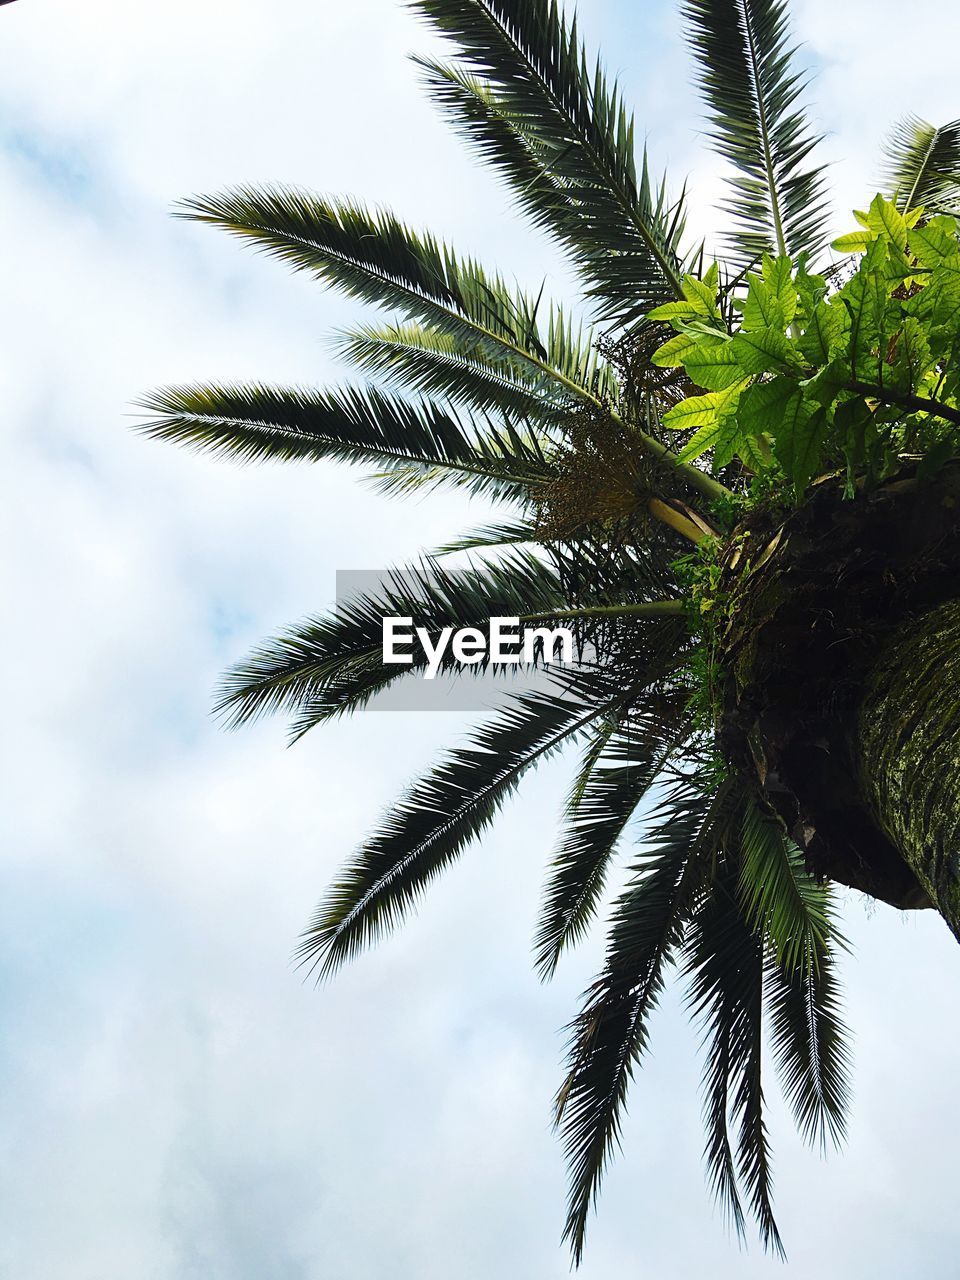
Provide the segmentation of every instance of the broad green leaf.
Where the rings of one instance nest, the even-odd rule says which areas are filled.
[[[906,317],[900,331],[891,342],[892,349],[890,353],[898,384],[910,391],[916,391],[931,364],[931,352],[930,343],[922,325],[915,317]]]
[[[685,275],[682,281],[682,288],[684,297],[690,305],[696,309],[697,313],[705,318],[717,318],[720,314],[716,304],[716,286],[712,287],[706,281],[698,279],[691,275]]]
[[[785,331],[787,324],[786,314],[783,306],[773,289],[757,275],[749,275],[748,280],[748,291],[745,299],[737,301],[737,305],[742,313],[742,330],[754,330],[766,328],[778,328]]]
[[[797,384],[793,379],[783,376],[752,385],[741,394],[737,407],[737,417],[740,429],[743,434],[759,437],[765,434],[775,435],[790,400],[799,394]]]
[[[697,386],[716,391],[723,390],[745,379],[746,372],[736,359],[730,342],[712,345],[697,343],[683,356],[683,365],[690,378]]]
[[[790,257],[780,255],[776,258],[766,255],[762,264],[762,276],[765,283],[782,308],[786,325],[793,321],[797,307],[797,289],[793,279],[793,263]]]
[[[943,215],[932,219],[924,225],[915,228],[908,234],[908,249],[924,267],[935,268],[946,259],[956,255],[958,250],[956,235],[956,219]]]
[[[730,345],[736,359],[747,373],[754,374],[780,371],[787,367],[801,368],[804,362],[796,347],[781,330],[773,328],[764,328],[740,333],[734,336]]]
[[[663,427],[674,430],[693,430],[715,422],[719,411],[729,398],[724,392],[709,392],[711,393],[686,398],[671,408],[663,418]]]
[[[753,472],[758,473],[769,467],[772,457],[768,443],[745,432],[736,413],[723,414],[718,423],[718,434],[714,444],[713,461],[714,471],[729,464],[735,457],[739,457]]]
[[[822,364],[829,360],[842,334],[846,317],[842,309],[823,299],[814,306],[805,331],[798,341],[799,351],[810,364]]]
[[[704,315],[702,308],[694,305],[687,301],[670,301],[654,308],[646,314],[646,319],[653,320],[667,321],[673,324],[688,322]]]
[[[772,463],[772,454],[769,440],[765,437],[759,437],[741,433],[736,444],[736,453],[755,474],[770,469]],[[722,465],[718,460],[717,465]]]
[[[697,339],[686,331],[675,335],[666,342],[654,352],[651,358],[651,362],[658,367],[680,367],[683,363],[683,356],[697,345]]]
[[[831,248],[840,253],[855,253],[864,251],[874,241],[875,236],[867,231],[849,233],[831,241]]]
[[[906,250],[908,229],[906,220],[894,204],[879,194],[872,201],[868,215],[868,227],[876,235],[885,237],[901,250]]]
[[[798,318],[806,324],[819,303],[825,299],[828,293],[827,283],[823,275],[807,273],[805,263],[799,262],[794,282],[798,292]]]
[[[841,392],[850,383],[851,371],[848,362],[842,359],[836,359],[828,363],[812,377],[800,383],[804,396],[810,401],[827,409],[833,403]]]
[[[701,427],[679,453],[680,459],[685,462],[693,461],[715,446],[723,431],[727,419],[721,418]]]
[[[898,325],[899,305],[890,301],[888,283],[884,271],[887,259],[887,247],[882,240],[873,242],[858,271],[843,287],[840,296],[849,316],[847,351],[853,371],[858,378],[876,381],[881,375],[878,365],[885,353],[886,342]]]
[[[799,391],[786,404],[782,418],[774,435],[774,451],[786,474],[799,494],[816,472],[820,459],[827,423],[826,411],[821,408],[816,408],[802,397]]]

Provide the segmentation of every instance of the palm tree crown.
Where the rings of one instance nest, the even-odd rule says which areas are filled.
[[[587,1217],[618,1136],[628,1085],[647,1048],[650,1018],[671,968],[680,972],[704,1035],[704,1111],[708,1175],[739,1233],[750,1210],[767,1245],[782,1249],[773,1215],[762,1067],[765,1034],[800,1130],[817,1144],[843,1136],[849,1059],[833,965],[839,945],[829,885],[800,846],[728,691],[739,602],[768,580],[787,529],[821,488],[849,501],[914,456],[935,467],[955,453],[959,387],[946,370],[956,342],[960,255],[952,216],[960,191],[960,122],[938,129],[910,118],[890,137],[882,196],[828,258],[829,201],[781,0],[684,0],[682,7],[714,145],[730,166],[724,263],[687,242],[684,198],[653,177],[620,94],[553,0],[413,0],[413,7],[452,45],[449,60],[418,59],[429,94],[577,270],[591,322],[582,326],[537,290],[526,293],[386,211],[289,189],[243,188],[184,201],[182,215],[221,227],[386,314],[339,336],[339,347],[369,381],[320,391],[250,384],[167,387],[147,399],[149,434],[241,461],[331,459],[371,466],[386,493],[452,484],[503,505],[502,522],[463,535],[441,550],[476,552],[471,568],[452,572],[434,557],[330,614],[308,619],[265,644],[225,676],[217,708],[234,725],[275,710],[291,715],[295,735],[363,705],[410,669],[384,665],[380,632],[385,615],[411,615],[432,633],[502,617],[574,619],[580,659],[543,685],[507,696],[499,713],[408,790],[327,892],[299,945],[303,961],[325,975],[401,921],[433,879],[488,825],[526,772],[563,745],[580,743],[581,759],[547,880],[534,948],[544,977],[589,927],[602,901],[612,857],[632,820],[641,824],[609,922],[604,963],[570,1028],[568,1070],[555,1104],[571,1171],[567,1236],[579,1260]]]

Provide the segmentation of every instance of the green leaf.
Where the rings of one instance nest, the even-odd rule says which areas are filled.
[[[709,879],[711,863],[731,822],[731,786],[725,783],[712,796],[701,779],[682,777],[648,821],[651,829],[640,846],[627,886],[614,906],[602,972],[585,994],[581,1012],[572,1026],[568,1054],[569,1072],[557,1100],[557,1120],[562,1129],[571,1181],[565,1237],[572,1242],[575,1262],[581,1258],[588,1214],[619,1136],[628,1085],[648,1046],[650,1017],[663,990],[667,969],[680,947],[690,915]]]
[[[841,338],[846,320],[846,315],[842,308],[823,299],[814,306],[804,332],[798,341],[798,347],[803,358],[811,364],[823,364],[829,361]]]
[[[695,336],[687,332],[683,332],[675,335],[656,350],[650,359],[654,365],[660,367],[682,367],[684,354],[697,346],[698,341]]]
[[[391,385],[447,400],[452,404],[475,412],[557,428],[568,420],[570,399],[560,385],[545,377],[535,378],[515,363],[494,359],[481,343],[472,346],[439,331],[416,324],[383,324],[358,326],[335,336],[336,351],[347,361]],[[586,387],[616,402],[616,385],[608,365],[594,361],[588,352],[581,352],[579,360],[568,351],[564,363],[570,368],[579,363],[576,377]]]
[[[298,952],[301,963],[326,975],[394,928],[417,902],[429,885],[491,822],[526,773],[601,713],[602,708],[553,690],[548,693],[528,693],[512,698],[504,712],[478,730],[468,744],[446,755],[434,769],[410,789],[353,858],[330,889],[303,936]]]
[[[916,392],[932,363],[930,342],[924,326],[916,317],[906,317],[892,343],[892,366],[896,385],[909,392]]]
[[[516,549],[494,563],[450,571],[436,563],[408,566],[402,571],[392,571],[371,590],[339,602],[331,613],[311,616],[263,643],[222,677],[214,712],[230,727],[248,723],[268,714],[284,713],[292,718],[292,736],[299,738],[317,724],[366,705],[373,695],[408,672],[421,671],[427,659],[419,649],[412,665],[383,664],[383,618],[410,616],[434,638],[446,627],[486,627],[490,617],[520,617],[527,613],[548,613],[564,606],[567,599],[556,571],[533,551]],[[442,670],[458,670],[449,649],[443,659]]]
[[[726,418],[720,418],[701,427],[680,451],[679,456],[684,462],[690,462],[699,457],[718,444],[723,435]]]
[[[686,323],[704,315],[703,308],[684,300],[661,304],[646,313],[646,319],[652,321],[668,321],[672,323]]]
[[[908,249],[924,267],[935,268],[947,260],[956,256],[958,251],[955,217],[938,216],[921,225],[914,228],[908,234]]]
[[[779,302],[786,326],[792,322],[796,313],[798,300],[797,289],[793,279],[794,264],[791,258],[787,256],[772,257],[766,254],[762,264],[762,277],[774,298]]]
[[[748,280],[748,291],[745,299],[738,300],[737,304],[742,313],[742,327],[743,331],[769,328],[786,329],[787,323],[785,310],[779,298],[766,282],[756,275],[749,275]]]
[[[764,469],[767,461],[754,438],[745,433],[736,413],[730,413],[721,417],[717,424],[717,433],[712,443],[713,451],[713,467],[715,471],[729,464],[738,455],[752,471],[758,472]]]
[[[155,392],[142,403],[151,416],[141,429],[145,434],[238,462],[332,460],[416,472],[430,485],[445,478],[478,493],[515,497],[545,478],[549,471],[535,443],[490,425],[480,433],[448,407],[425,401],[414,403],[371,389],[345,388],[319,391],[248,384],[229,386],[168,387]]]
[[[805,400],[799,392],[786,404],[783,417],[774,435],[774,452],[797,493],[801,492],[817,472],[827,425],[826,410],[814,406]]]
[[[721,317],[717,306],[716,287],[691,275],[684,275],[682,282],[682,290],[685,299],[695,310],[698,315],[706,319],[713,319]]]
[[[907,115],[897,126],[884,145],[885,164],[884,181],[887,193],[903,212],[920,206],[929,214],[953,211],[960,207],[960,119],[938,128],[915,116]]]
[[[902,251],[906,249],[908,228],[906,220],[893,202],[885,200],[882,195],[877,194],[871,204],[868,214],[868,227],[877,236],[883,236]]]
[[[849,383],[851,378],[850,366],[846,360],[838,359],[830,362],[822,368],[812,377],[802,381],[800,385],[804,396],[813,403],[828,408]]]
[[[788,973],[772,959],[767,961],[765,982],[776,1063],[782,1085],[804,1139],[824,1149],[828,1136],[837,1145],[843,1140],[850,1099],[850,1070],[849,1035],[843,1021],[832,949],[835,936],[832,923],[833,912],[829,884],[819,889],[824,901],[823,911],[829,926],[828,945],[810,945],[799,964]]]
[[[537,965],[542,977],[551,977],[563,950],[581,940],[599,906],[609,863],[635,811],[662,771],[675,745],[685,737],[683,726],[685,714],[682,700],[666,701],[657,712],[618,719],[611,717],[592,736],[566,807],[564,831],[550,870],[535,946]]]
[[[832,241],[831,248],[840,253],[858,253],[866,250],[876,237],[871,231],[863,231],[846,234]]]
[[[718,413],[728,406],[736,387],[731,387],[724,390],[686,398],[678,403],[663,416],[663,427],[674,430],[691,430],[708,425],[716,421]]]
[[[797,384],[793,379],[781,376],[768,381],[752,385],[741,394],[737,408],[737,420],[742,432],[760,438],[765,434],[774,435],[778,429],[790,401],[799,394]]]
[[[539,298],[510,289],[499,276],[485,272],[475,261],[458,259],[451,248],[428,234],[412,231],[390,213],[347,200],[334,201],[293,189],[242,187],[216,195],[196,197],[182,203],[183,216],[224,228],[299,270],[307,271],[353,298],[382,307],[460,342],[465,353],[515,368],[523,374],[552,381],[586,402],[596,402],[596,396],[563,366],[563,351],[557,350],[553,359],[542,331]],[[551,311],[551,324],[556,324],[556,313]]]
[[[715,344],[706,344],[698,342],[684,354],[682,362],[687,374],[697,386],[716,391],[723,390],[743,381],[746,375],[745,369],[738,363],[730,342]]]
[[[743,1212],[738,1184],[742,1184],[756,1216],[764,1243],[784,1256],[773,1213],[769,1145],[764,1115],[762,1014],[763,1010],[764,948],[762,936],[751,925],[738,896],[738,870],[734,859],[724,849],[716,859],[711,892],[703,895],[689,925],[684,950],[684,969],[690,984],[688,1004],[701,1023],[706,1051],[703,1085],[707,1140],[706,1155],[713,1191],[729,1213],[739,1234],[743,1233]]]
[[[826,279],[823,275],[810,273],[806,270],[805,259],[798,260],[794,283],[797,289],[800,309],[804,317],[809,318],[817,306],[826,296],[828,291]]]
[[[741,846],[741,895],[750,919],[774,947],[778,964],[790,974],[812,953],[818,954],[825,948],[830,931],[827,902],[819,885],[805,869],[801,852],[787,837],[777,819],[754,798],[745,806]]]
[[[525,211],[563,246],[582,275],[603,319],[629,326],[658,303],[680,294],[681,257],[679,247],[684,228],[683,201],[669,198],[664,184],[651,183],[645,152],[638,167],[633,124],[618,87],[586,53],[574,20],[567,21],[554,0],[414,0],[414,8],[454,47],[454,67],[424,61],[433,95],[484,158],[505,177]]]
[[[804,250],[815,256],[823,250],[828,210],[824,170],[810,161],[818,140],[806,120],[800,102],[806,82],[802,69],[795,63],[785,0],[685,0],[682,11],[696,60],[698,83],[709,113],[710,137],[718,153],[735,167],[726,204],[736,223],[729,240],[733,258],[740,267],[756,262],[764,252],[796,256]]]
[[[747,331],[742,331],[734,336],[730,345],[734,358],[749,375],[770,372],[779,372],[788,367],[801,368],[804,362],[797,348],[781,330],[774,328],[766,328]]]

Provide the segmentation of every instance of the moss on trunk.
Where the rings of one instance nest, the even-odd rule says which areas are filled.
[[[857,749],[862,787],[876,819],[908,864],[956,936],[960,939],[960,601],[953,600],[902,627],[888,640],[869,676],[858,719]]]
[[[841,478],[831,477],[818,484],[800,509],[753,513],[721,552],[715,662],[721,674],[718,742],[730,766],[754,774],[817,876],[838,881],[904,910],[937,907],[960,939],[957,860],[960,826],[960,465],[950,465],[933,477],[922,477],[911,464],[876,488],[846,499]]]

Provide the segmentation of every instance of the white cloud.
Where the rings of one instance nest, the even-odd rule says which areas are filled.
[[[404,51],[425,38],[393,0],[348,5],[223,3],[148,5],[52,2],[6,6],[0,14],[0,255],[4,398],[2,540],[5,829],[0,927],[4,1125],[0,1127],[0,1273],[22,1280],[380,1277],[560,1276],[561,1154],[547,1126],[564,1024],[596,958],[596,943],[544,991],[530,973],[528,941],[562,778],[545,776],[429,898],[416,924],[319,993],[299,984],[287,956],[321,886],[379,809],[460,723],[459,717],[375,715],[319,734],[286,753],[279,725],[223,736],[206,715],[216,673],[263,635],[329,600],[336,568],[374,567],[427,545],[477,517],[449,498],[404,507],[375,498],[344,472],[313,468],[229,469],[142,441],[128,430],[132,399],[158,382],[215,376],[318,381],[335,373],[323,336],[355,310],[209,232],[167,218],[176,196],[241,180],[286,180],[383,200],[523,276],[565,286],[565,272],[512,215],[422,101]],[[900,1275],[920,1258],[934,1274],[960,1242],[947,1208],[957,1002],[952,945],[932,919],[901,925],[883,909],[869,922],[854,907],[849,1007],[860,1041],[856,1119],[849,1153],[821,1167],[777,1120],[783,1222],[801,1273]],[[702,1183],[692,1038],[675,1003],[663,1013],[656,1054],[636,1090],[623,1159],[612,1173],[583,1274],[593,1280],[624,1272],[753,1276],[778,1270],[757,1252],[742,1260],[710,1214]],[[923,61],[905,67],[893,4],[828,6],[808,2],[798,22],[825,68],[818,98],[838,155],[871,147],[904,95],[937,120],[955,114],[948,5],[914,4],[910,38],[925,30]],[[590,2],[581,17],[607,41],[648,119],[654,159],[714,175],[696,156],[696,113],[669,10]]]

